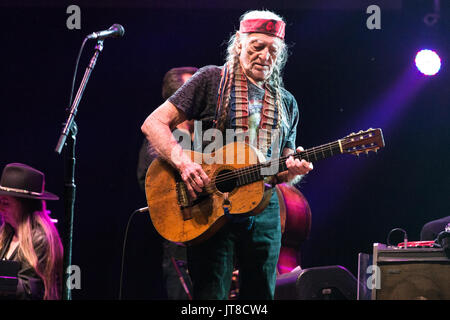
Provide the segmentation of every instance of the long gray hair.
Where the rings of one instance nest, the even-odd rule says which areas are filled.
[[[226,61],[227,64],[230,68],[230,80],[227,84],[225,91],[223,105],[225,106],[222,112],[219,116],[218,125],[219,130],[224,130],[228,111],[227,107],[230,101],[231,86],[234,81],[234,77],[236,70],[239,66],[239,54],[237,50],[238,41],[242,41],[248,34],[239,34],[238,38],[235,31],[234,33],[230,38],[228,42]],[[280,89],[284,87],[282,76],[282,72],[287,61],[288,53],[287,46],[283,40],[278,38],[280,49],[273,67],[272,73],[267,80],[267,83],[276,96],[276,101],[279,107],[282,120],[285,120],[283,116],[284,111],[282,106]],[[244,13],[240,18],[240,22],[247,19],[271,19],[284,21],[279,15],[267,10],[255,10]]]
[[[277,58],[274,64],[273,71],[268,80],[267,79],[268,83],[272,88],[277,89],[284,86],[282,76],[282,72],[287,61],[288,55],[288,50],[287,46],[284,41],[284,40],[277,38],[278,43],[280,47],[280,50],[277,56]],[[266,10],[255,10],[244,13],[240,18],[240,22],[244,20],[251,19],[270,19],[279,20],[284,22],[283,18],[276,14],[270,11]],[[239,55],[236,49],[239,41],[235,31],[234,33],[230,38],[228,42],[226,62],[234,65],[238,61]],[[242,41],[248,35],[241,32],[239,39]]]

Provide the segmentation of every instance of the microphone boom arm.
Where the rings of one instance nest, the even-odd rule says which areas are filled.
[[[63,269],[63,289],[62,296],[63,300],[71,300],[71,289],[68,283],[69,277],[69,268],[72,264],[72,250],[73,228],[75,200],[76,189],[75,180],[75,164],[76,160],[75,151],[75,146],[76,136],[78,129],[74,120],[77,113],[78,107],[90,76],[95,66],[98,57],[103,48],[103,39],[99,39],[95,48],[95,52],[87,68],[69,112],[68,118],[65,124],[55,150],[59,155],[66,144],[64,176],[65,183],[64,186],[64,198],[65,216],[63,230],[64,230],[63,243],[64,250]]]
[[[86,68],[84,76],[81,82],[76,96],[70,109],[69,115],[67,120],[63,129],[55,150],[59,154],[60,154],[64,145],[66,139],[69,133],[72,128],[74,121],[76,115],[78,110],[78,106],[80,102],[88,81],[93,69],[95,66],[99,54],[103,49],[103,39],[97,41],[97,45],[95,47],[95,52],[89,63],[88,67]]]

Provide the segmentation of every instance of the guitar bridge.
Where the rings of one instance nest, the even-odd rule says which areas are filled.
[[[177,182],[176,185],[177,195],[178,205],[180,206],[183,217],[183,220],[187,220],[192,219],[191,208],[191,202],[188,195],[186,186],[184,182]]]
[[[177,195],[178,205],[183,208],[191,206],[190,205],[190,203],[188,195],[186,186],[184,182],[177,182],[176,185]]]

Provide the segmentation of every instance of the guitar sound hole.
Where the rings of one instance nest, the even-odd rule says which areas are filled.
[[[217,190],[218,190],[223,193],[233,191],[237,184],[237,178],[230,174],[234,171],[226,169],[228,170],[226,170],[220,171],[218,175],[216,176],[215,183]]]

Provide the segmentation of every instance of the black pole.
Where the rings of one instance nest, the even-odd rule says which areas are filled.
[[[76,135],[78,130],[74,120],[78,110],[78,107],[92,71],[95,66],[98,57],[103,48],[103,40],[98,40],[95,48],[95,52],[85,72],[76,96],[70,109],[69,115],[59,139],[55,150],[59,155],[66,144],[65,163],[65,182],[64,197],[65,213],[63,242],[64,250],[63,273],[63,300],[71,300],[71,287],[69,283],[69,268],[72,264],[72,250],[73,228],[76,189],[75,180],[75,168],[76,158],[75,149]]]
[[[66,148],[64,156],[64,161],[65,165],[64,172],[64,181],[65,179],[64,192],[65,222],[63,238],[64,248],[63,275],[63,294],[62,298],[65,300],[71,300],[71,288],[69,285],[69,272],[68,267],[72,265],[72,250],[73,228],[74,213],[76,189],[75,180],[75,161],[76,163],[75,153],[76,135],[78,130],[75,122],[74,121],[71,130],[66,141]]]

